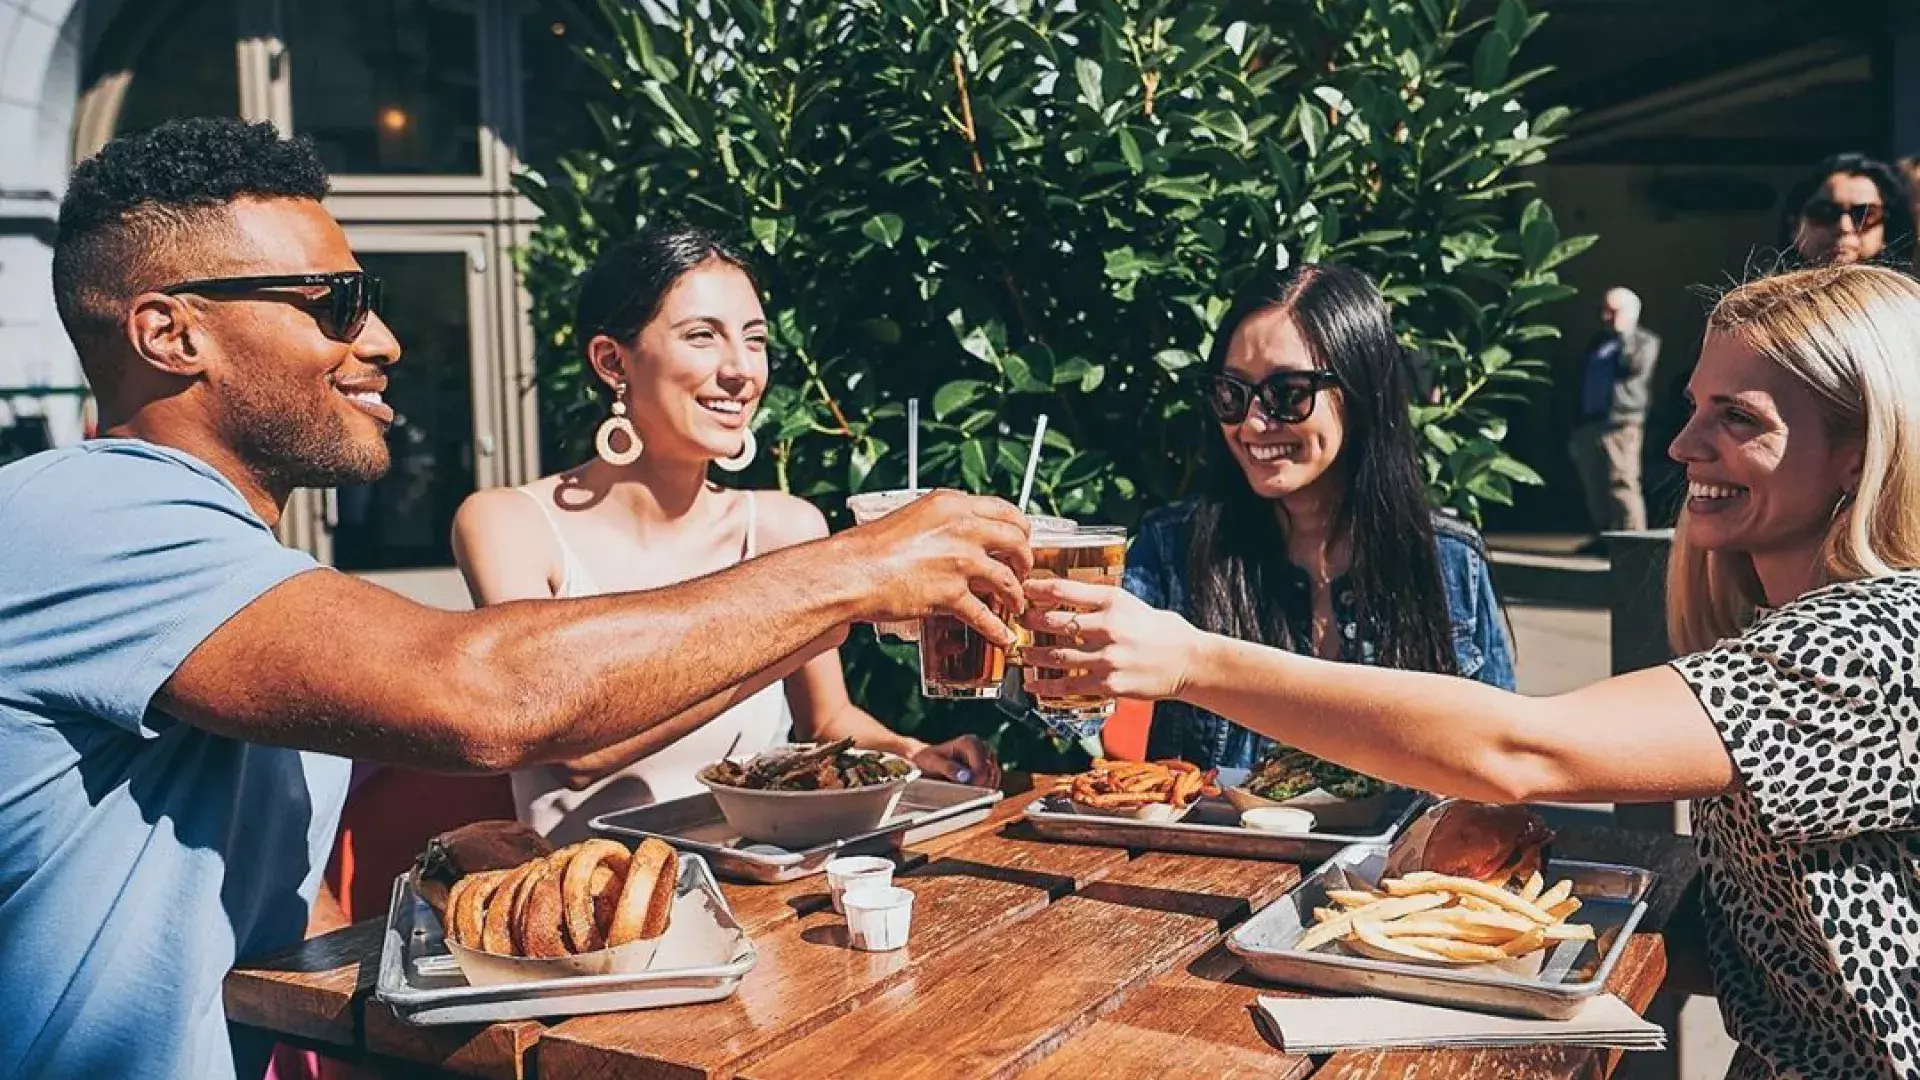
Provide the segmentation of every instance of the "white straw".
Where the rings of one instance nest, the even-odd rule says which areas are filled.
[[[1039,414],[1017,505],[1023,514],[1027,511],[1047,423],[1047,414]]]
[[[909,400],[907,404],[908,422],[908,490],[917,494],[919,425],[919,403],[917,397]]]

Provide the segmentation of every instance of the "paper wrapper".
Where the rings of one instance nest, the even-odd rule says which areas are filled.
[[[1195,803],[1190,803],[1184,807],[1176,807],[1167,803],[1154,803],[1134,808],[1116,809],[1097,808],[1069,800],[1076,813],[1093,816],[1124,819],[1165,824],[1180,821],[1190,813]]]
[[[677,895],[668,931],[659,938],[634,942],[615,948],[562,958],[540,959],[498,956],[446,942],[447,950],[457,961],[470,986],[488,986],[577,977],[727,965],[732,960],[744,935],[737,927],[726,921],[705,891],[692,891]]]

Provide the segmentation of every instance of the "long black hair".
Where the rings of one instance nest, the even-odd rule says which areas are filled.
[[[1797,263],[1804,261],[1799,255],[1796,242],[1802,210],[1832,175],[1839,174],[1866,178],[1874,184],[1885,207],[1883,229],[1885,247],[1881,254],[1869,261],[1888,264],[1905,271],[1913,256],[1915,241],[1915,220],[1910,187],[1900,172],[1886,162],[1857,153],[1839,153],[1822,160],[1812,172],[1788,190],[1782,209],[1780,245],[1783,256]]]
[[[1210,370],[1223,370],[1234,333],[1252,316],[1277,309],[1292,319],[1319,366],[1338,376],[1346,430],[1341,456],[1347,484],[1330,527],[1350,541],[1349,578],[1364,636],[1377,645],[1382,666],[1450,674],[1458,673],[1423,472],[1410,419],[1407,362],[1378,289],[1363,272],[1339,266],[1303,264],[1281,272],[1265,272],[1245,289],[1215,336]],[[1193,613],[1203,629],[1286,649],[1312,631],[1288,624],[1283,599],[1287,581],[1298,574],[1289,557],[1282,510],[1253,491],[1220,434],[1211,440],[1189,551]]]
[[[584,353],[594,336],[604,334],[620,342],[630,342],[657,313],[667,293],[685,274],[714,259],[742,270],[758,291],[758,283],[745,257],[714,233],[697,226],[676,222],[653,225],[602,251],[592,267],[582,278],[576,300],[574,327],[576,344]]]

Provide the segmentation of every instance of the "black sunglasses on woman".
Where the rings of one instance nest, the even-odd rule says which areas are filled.
[[[1843,204],[1827,199],[1816,199],[1807,203],[1801,210],[1801,218],[1824,227],[1836,227],[1842,217],[1851,218],[1856,232],[1861,232],[1884,223],[1886,211],[1885,204],[1878,202],[1851,204]]]
[[[211,299],[246,298],[276,300],[299,306],[313,314],[322,333],[331,340],[348,344],[357,339],[369,315],[380,311],[382,300],[382,281],[362,270],[344,272],[236,277],[198,280],[171,285],[159,290],[166,295],[195,294]],[[328,290],[323,298],[296,292],[272,291],[320,286]]]
[[[1256,385],[1225,371],[1209,376],[1205,394],[1207,406],[1217,421],[1226,424],[1238,424],[1245,421],[1254,400],[1258,400],[1265,415],[1275,422],[1290,424],[1300,423],[1311,417],[1320,390],[1339,387],[1341,381],[1328,369],[1277,371]]]

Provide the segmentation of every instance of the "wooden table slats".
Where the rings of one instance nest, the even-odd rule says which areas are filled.
[[[1618,1051],[1542,1047],[1487,1051],[1341,1053],[1321,1061],[1278,1051],[1253,1021],[1255,998],[1289,991],[1254,981],[1222,944],[1223,934],[1295,885],[1300,869],[1281,863],[1052,843],[1028,833],[1018,820],[1034,793],[1010,794],[984,822],[904,851],[899,879],[916,893],[913,937],[906,949],[879,955],[852,950],[820,877],[774,886],[724,884],[731,907],[752,936],[761,958],[733,998],[704,1005],[536,1022],[414,1028],[370,998],[383,926],[367,922],[246,965],[227,979],[226,1004],[232,1019],[310,1042],[352,1047],[371,1060],[425,1064],[453,1074],[511,1080],[732,1080],[1023,1078],[1029,1080],[1187,1076],[1346,1080],[1399,1077],[1605,1078],[1618,1063]],[[1643,933],[1632,940],[1608,987],[1637,1009],[1645,1009],[1666,971],[1662,939]],[[1598,836],[1592,842],[1632,853],[1644,845],[1635,838]],[[1676,878],[1689,869],[1682,855],[1651,851]]]
[[[710,1077],[729,1075],[739,1062],[776,1043],[794,1040],[850,1012],[935,958],[977,941],[1005,924],[1047,907],[1049,897],[1039,889],[996,881],[933,876],[909,881],[916,892],[916,915],[910,947],[891,953],[866,953],[850,948],[842,919],[830,910],[789,923],[756,942],[760,960],[734,996],[722,1002],[646,1013],[579,1017],[548,1030],[539,1051],[543,1076],[653,1077],[663,1065],[675,1076]]]
[[[301,1038],[350,1047],[360,1045],[361,1033],[357,1014],[358,1003],[370,993],[376,979],[384,921],[368,921],[312,938],[281,952],[253,960],[227,977],[223,990],[225,1009],[231,1022],[264,1028]]]

